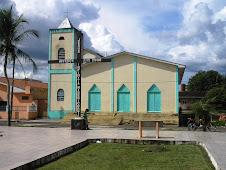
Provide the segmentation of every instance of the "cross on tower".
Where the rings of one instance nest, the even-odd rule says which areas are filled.
[[[77,36],[78,37],[77,42],[77,59],[73,59],[55,60],[50,60],[49,59],[48,64],[54,64],[61,63],[59,64],[66,63],[77,63],[77,96],[77,116],[80,117],[81,115],[81,66],[82,62],[111,62],[111,58],[101,58],[87,59],[83,59],[81,54],[82,48],[81,50],[82,45],[81,43],[82,35],[81,31],[78,31]]]
[[[68,19],[68,14],[71,13],[67,10],[69,9],[66,10],[68,11],[63,13],[67,13],[67,17]]]

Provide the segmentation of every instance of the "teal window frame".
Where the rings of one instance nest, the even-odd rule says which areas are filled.
[[[89,111],[96,112],[101,112],[101,96],[101,92],[99,88],[94,84],[90,90],[89,89],[88,96],[88,107]],[[100,109],[98,110],[92,110],[91,105],[91,96],[90,98],[91,94],[95,93],[97,94],[98,92],[100,96],[100,103],[99,107]]]
[[[161,91],[154,83],[149,89],[147,92],[147,112],[156,113],[154,112],[159,113],[161,112],[161,111]],[[150,95],[152,94],[159,94],[160,95],[159,99],[160,101],[158,101],[160,104],[160,110],[155,110],[155,103],[154,105],[154,109],[152,112],[149,108],[149,103],[150,103],[149,99],[150,101],[149,96]],[[156,101],[154,97],[154,99],[154,104]]]

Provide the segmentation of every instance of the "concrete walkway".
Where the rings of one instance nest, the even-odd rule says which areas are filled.
[[[14,127],[0,126],[0,169],[12,169],[55,152],[60,150],[71,146],[81,142],[88,139],[97,138],[134,139],[138,139],[138,130],[125,130],[117,128],[92,128],[92,130],[70,130],[70,128],[43,128],[21,127]],[[160,131],[160,136],[159,140],[187,141],[196,141],[203,142],[221,169],[226,169],[226,133],[222,132],[182,131]],[[143,139],[151,140],[155,140],[155,130],[143,130]]]

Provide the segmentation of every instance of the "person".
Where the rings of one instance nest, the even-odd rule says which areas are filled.
[[[87,108],[83,114],[83,117],[85,121],[85,125],[87,130],[89,130],[88,123],[87,112],[89,112],[89,108],[88,110]]]

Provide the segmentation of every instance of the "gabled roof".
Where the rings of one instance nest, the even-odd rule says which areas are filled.
[[[44,83],[40,81],[29,79],[14,79],[14,87],[15,87],[25,90],[26,85],[27,86],[39,88],[48,88],[48,84],[46,83]],[[7,85],[7,81],[6,81],[5,77],[0,77],[0,81],[2,85],[3,84]],[[9,78],[10,84],[12,84],[12,80],[13,79]]]
[[[123,52],[120,52],[106,57],[109,58],[114,57],[122,54],[126,54],[135,56],[151,60],[160,62],[172,65],[178,66],[180,68],[185,68],[186,66],[182,64],[175,63],[163,60],[162,60],[155,58],[150,57],[142,55],[129,52],[125,51],[121,51]]]
[[[58,29],[67,28],[74,28],[69,19],[67,17],[60,25],[58,28]]]

